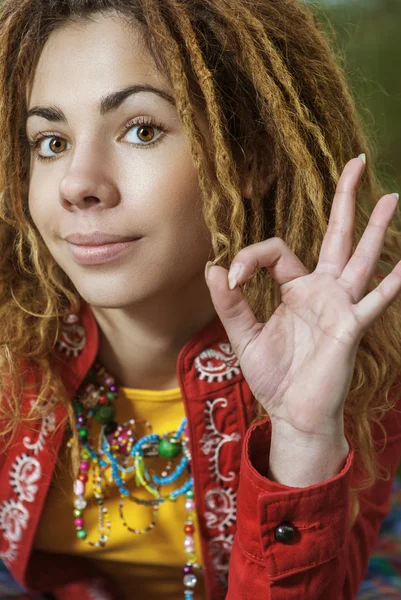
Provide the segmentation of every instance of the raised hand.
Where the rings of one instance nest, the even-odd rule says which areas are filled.
[[[233,260],[230,271],[216,265],[209,267],[207,280],[213,303],[226,331],[252,393],[269,414],[273,426],[288,430],[297,435],[329,436],[343,430],[344,405],[352,378],[358,346],[364,333],[401,293],[401,260],[373,291],[365,295],[370,281],[377,267],[387,229],[393,217],[398,199],[396,195],[389,194],[382,197],[374,208],[365,231],[353,255],[353,250],[356,193],[364,170],[364,161],[357,157],[347,163],[339,180],[333,202],[327,231],[325,235],[316,269],[310,274],[302,263],[280,238],[272,238],[242,249]],[[258,323],[239,287],[260,267],[265,267],[280,286],[281,303],[267,323]]]

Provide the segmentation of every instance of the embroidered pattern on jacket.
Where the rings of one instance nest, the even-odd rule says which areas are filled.
[[[219,350],[209,348],[201,352],[195,359],[194,364],[197,371],[199,379],[205,380],[209,383],[216,381],[220,382],[225,380],[229,380],[241,372],[238,360],[232,349],[231,344],[227,343],[220,343],[218,346]]]
[[[56,346],[60,351],[65,353],[68,356],[77,356],[81,354],[86,344],[86,333],[85,329],[80,322],[80,319],[78,315],[71,313],[62,318],[60,325],[60,329]]]
[[[236,498],[237,492],[231,487],[223,487],[228,482],[233,482],[238,475],[232,471],[222,474],[220,466],[220,455],[222,447],[226,444],[232,442],[240,442],[241,436],[238,432],[226,433],[218,429],[214,416],[215,410],[228,408],[228,399],[221,397],[206,401],[205,414],[205,431],[200,441],[203,454],[209,457],[209,470],[214,481],[223,485],[208,490],[205,495],[205,510],[204,514],[207,528],[218,532],[210,538],[208,543],[210,556],[219,584],[226,589],[228,585],[228,570],[234,535],[226,531],[236,523]],[[195,359],[194,363],[199,379],[212,383],[216,381],[230,380],[241,372],[239,362],[229,343],[220,343],[218,349],[209,348],[201,352]]]
[[[33,503],[38,489],[37,481],[40,479],[41,473],[41,465],[37,459],[27,454],[21,454],[16,459],[10,473],[10,482],[11,486],[20,499],[18,500]]]
[[[227,527],[235,523],[236,519],[236,494],[233,489],[214,488],[207,491],[205,495],[205,506],[209,510],[205,511],[206,524],[209,529],[218,529],[221,533]]]
[[[23,437],[23,444],[27,449],[32,451],[35,456],[44,448],[45,439],[50,432],[54,431],[56,421],[54,413],[51,413],[45,417],[44,417],[38,439],[34,441],[28,436]]]
[[[224,408],[228,407],[228,402],[226,398],[221,397],[214,400],[208,400],[206,410],[206,432],[201,439],[201,450],[206,456],[211,454],[210,463],[210,470],[213,478],[216,482],[221,481],[230,482],[237,476],[233,471],[224,476],[220,470],[219,463],[220,451],[224,444],[235,441],[240,441],[241,437],[239,433],[235,432],[228,435],[219,431],[216,426],[213,415],[214,408],[219,405]]]
[[[8,540],[9,546],[6,552],[0,553],[0,559],[4,561],[5,563],[14,561],[17,557],[18,544],[21,539],[22,533],[22,529],[27,527],[29,516],[29,512],[28,511],[21,502],[11,499],[3,502],[0,506],[0,526],[4,533],[4,537]]]
[[[40,430],[36,441],[27,435],[23,439],[23,445],[28,451],[17,455],[10,470],[10,485],[17,498],[4,501],[0,506],[0,527],[4,534],[4,538],[9,542],[8,549],[0,554],[0,559],[7,564],[16,560],[18,555],[18,549],[23,533],[23,529],[27,528],[30,514],[29,507],[35,500],[38,489],[38,483],[42,474],[40,461],[34,457],[43,451],[45,439],[55,428],[55,416],[53,412],[43,418]],[[49,399],[48,404],[55,405],[55,400],[53,396]],[[35,403],[31,399],[31,406]],[[26,507],[23,503],[30,503]]]
[[[212,563],[216,571],[218,579],[221,585],[226,588],[228,585],[228,577],[229,563],[234,539],[234,535],[222,533],[213,537],[209,542],[209,551],[212,559]]]

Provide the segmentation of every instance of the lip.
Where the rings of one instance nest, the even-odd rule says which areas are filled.
[[[141,238],[135,238],[130,240],[121,242],[116,242],[98,245],[87,245],[74,244],[69,241],[68,244],[73,255],[79,264],[84,265],[96,265],[106,263],[112,261],[125,252],[131,249]]]
[[[131,241],[134,239],[139,239],[140,236],[133,236],[135,235],[125,236],[105,233],[100,231],[95,231],[88,233],[75,233],[64,237],[65,240],[75,245],[84,246],[100,246],[112,243],[127,242]]]

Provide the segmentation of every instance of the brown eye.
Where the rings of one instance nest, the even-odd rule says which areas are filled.
[[[62,139],[58,138],[52,138],[49,144],[49,149],[56,154],[62,152],[66,149],[66,141]]]
[[[154,134],[153,127],[147,126],[141,126],[138,130],[137,134],[140,139],[145,142],[148,142],[153,140]]]

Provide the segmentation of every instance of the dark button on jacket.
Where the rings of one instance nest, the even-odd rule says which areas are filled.
[[[275,532],[275,538],[278,542],[286,544],[291,542],[295,535],[295,528],[291,523],[287,522],[283,523],[276,527]]]

